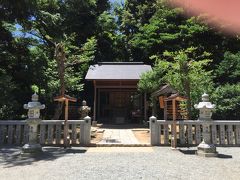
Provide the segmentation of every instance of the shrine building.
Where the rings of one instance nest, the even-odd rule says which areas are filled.
[[[147,95],[140,93],[137,89],[137,85],[139,81],[142,74],[148,71],[151,71],[152,69],[150,65],[146,65],[141,62],[103,62],[90,66],[85,79],[92,82],[94,86],[93,120],[99,123],[113,124],[136,123],[141,123],[144,119],[147,120],[147,105],[146,101]]]

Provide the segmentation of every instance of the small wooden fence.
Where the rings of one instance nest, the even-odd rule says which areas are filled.
[[[7,144],[23,145],[24,144],[28,142],[28,135],[29,127],[26,123],[26,120],[21,121],[14,120],[16,121],[0,121],[0,145]],[[64,124],[64,120],[42,120],[39,126],[38,127],[38,131],[40,144],[45,145],[63,145],[63,141],[64,137],[63,138]],[[90,143],[91,119],[87,120],[85,119],[83,120],[68,120],[69,138],[69,143],[72,145],[87,145]]]
[[[231,120],[225,121],[220,120],[216,120],[211,122],[210,129],[212,143],[216,145],[223,146],[240,146],[240,121]],[[187,120],[183,121],[176,121],[177,127],[176,125],[177,135],[177,146],[195,146],[199,144],[202,140],[202,121],[194,120]],[[150,119],[151,145],[171,145],[171,137],[172,131],[171,133],[173,122],[171,121],[162,120],[158,120],[154,117],[151,117]]]

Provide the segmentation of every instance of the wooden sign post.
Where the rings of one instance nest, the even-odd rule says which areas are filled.
[[[63,102],[65,103],[65,114],[64,129],[64,147],[65,149],[68,145],[67,139],[68,137],[68,109],[69,101],[71,102],[75,102],[78,100],[75,98],[71,97],[67,95],[62,95],[57,97],[56,98],[55,96],[54,101]]]
[[[177,119],[183,119],[189,116],[186,115],[186,111],[187,112],[185,109],[181,109],[179,106],[179,102],[182,101],[186,101],[187,99],[187,98],[180,96],[177,92],[176,94],[172,94],[172,95],[164,99],[165,104],[164,109],[164,119],[166,120],[170,120],[170,117],[173,121],[171,129],[171,147],[172,149],[176,149],[177,147]],[[168,106],[167,102],[171,102],[169,106]]]

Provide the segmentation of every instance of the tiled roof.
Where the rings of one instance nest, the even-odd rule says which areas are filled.
[[[151,66],[150,65],[146,65],[141,62],[121,62],[117,63],[113,62],[109,63],[105,62],[106,63],[100,63],[90,66],[90,67],[85,78],[87,80],[139,80],[141,75],[146,72],[152,70]]]

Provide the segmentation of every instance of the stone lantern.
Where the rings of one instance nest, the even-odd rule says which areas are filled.
[[[46,105],[42,105],[39,101],[38,103],[38,96],[35,92],[32,96],[32,102],[28,102],[28,104],[24,104],[24,109],[28,109],[28,119],[26,119],[26,123],[29,125],[29,139],[28,143],[24,145],[22,149],[24,153],[33,153],[37,152],[42,151],[41,145],[38,142],[37,128],[41,121],[40,116],[40,109],[44,109]]]
[[[202,127],[202,129],[203,141],[198,145],[196,154],[201,156],[208,157],[216,157],[218,154],[216,150],[216,148],[214,144],[213,145],[211,139],[210,126],[212,122],[211,115],[212,117],[212,112],[215,108],[215,105],[210,102],[209,101],[209,95],[205,93],[202,96],[202,102],[200,102],[194,106],[197,109],[199,109],[200,113],[199,112],[199,117],[198,121],[201,121]]]

